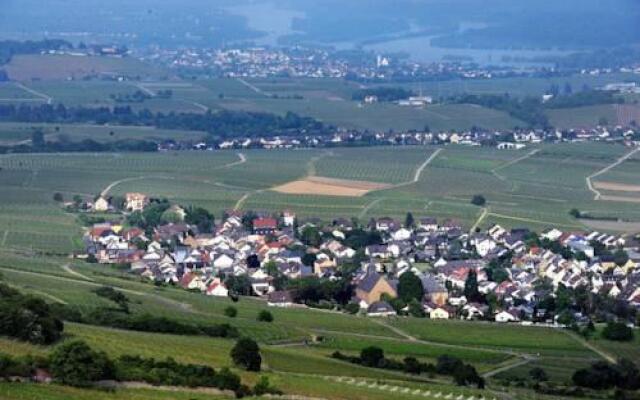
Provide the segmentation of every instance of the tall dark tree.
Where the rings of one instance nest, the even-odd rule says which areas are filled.
[[[465,297],[470,301],[477,301],[482,298],[479,292],[478,287],[477,274],[474,269],[470,269],[467,278],[465,282],[464,293]]]
[[[424,294],[424,292],[421,280],[411,271],[407,271],[402,274],[399,279],[398,286],[398,295],[403,301],[407,303],[412,300],[421,301]]]
[[[413,228],[415,225],[415,221],[413,216],[411,212],[408,212],[405,219],[405,227],[409,229],[409,228]]]

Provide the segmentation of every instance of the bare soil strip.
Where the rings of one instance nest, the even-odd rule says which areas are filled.
[[[303,179],[290,182],[270,189],[279,193],[292,194],[313,195],[328,196],[351,197],[361,197],[372,191],[390,188],[392,185],[378,183],[337,179],[318,177],[310,177]]]
[[[593,186],[598,189],[615,191],[630,192],[640,192],[640,185],[635,185],[613,182],[598,181],[600,182],[593,182]]]

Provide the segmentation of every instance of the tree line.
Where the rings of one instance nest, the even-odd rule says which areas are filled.
[[[310,117],[302,117],[289,111],[283,116],[267,113],[221,110],[223,111],[200,113],[155,113],[147,109],[136,111],[129,106],[101,107],[67,107],[61,104],[55,105],[43,104],[36,106],[22,105],[18,106],[12,105],[0,106],[0,121],[7,122],[42,123],[82,123],[102,125],[108,124],[113,125],[149,126],[161,129],[195,131],[206,132],[215,137],[223,138],[243,136],[256,137],[285,135],[292,136],[299,134],[319,135],[333,133],[332,128]]]

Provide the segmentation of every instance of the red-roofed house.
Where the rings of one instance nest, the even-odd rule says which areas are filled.
[[[260,235],[268,235],[274,233],[277,228],[277,220],[273,218],[258,218],[253,221],[253,233]]]

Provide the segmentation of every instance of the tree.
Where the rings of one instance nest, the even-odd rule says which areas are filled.
[[[53,196],[53,200],[57,202],[63,202],[64,200],[64,198],[62,194],[58,192],[55,192]]]
[[[573,217],[577,219],[581,217],[581,213],[578,209],[574,208],[570,210],[569,214]]]
[[[421,280],[411,271],[407,271],[400,276],[398,284],[398,294],[401,299],[405,302],[409,302],[413,300],[421,301],[424,294],[424,292]]]
[[[479,194],[477,194],[473,196],[471,202],[472,204],[480,207],[484,206],[486,204],[486,200],[484,196]]]
[[[301,241],[308,246],[317,247],[321,244],[321,236],[319,231],[317,227],[311,226],[306,226],[303,230],[301,234]]]
[[[360,360],[363,366],[378,368],[382,364],[385,358],[384,356],[384,352],[381,348],[374,346],[370,346],[362,349],[360,355]]]
[[[543,369],[539,367],[534,367],[536,368],[532,368],[529,372],[529,375],[533,380],[537,382],[541,382],[548,381],[548,376],[544,369]]]
[[[64,384],[74,386],[85,387],[96,381],[112,378],[114,370],[113,364],[104,352],[98,352],[91,349],[85,342],[79,341],[71,341],[63,344],[56,348],[52,354],[50,360],[50,370],[54,378]]]
[[[422,371],[422,367],[420,362],[414,357],[406,357],[403,361],[404,365],[403,366],[404,371],[410,374],[420,374]]]
[[[614,261],[618,266],[622,266],[626,264],[628,262],[629,258],[627,252],[622,249],[618,249],[613,255],[614,257]]]
[[[302,263],[307,266],[313,266],[317,258],[317,255],[312,253],[305,253],[302,258]]]
[[[603,330],[601,335],[606,339],[614,341],[631,341],[634,337],[634,333],[632,328],[630,328],[623,323],[617,322],[609,322]]]
[[[261,367],[262,358],[260,354],[260,349],[257,343],[253,340],[249,338],[241,338],[235,344],[230,353],[232,359],[234,364],[249,371],[260,371]]]
[[[409,305],[409,311],[408,309],[409,315],[410,315],[417,318],[421,318],[425,317],[425,313],[424,308],[423,308],[421,303],[415,299],[413,299],[409,302],[408,307]]]
[[[231,318],[235,318],[236,317],[238,313],[237,308],[236,308],[232,306],[227,306],[229,307],[225,308],[224,313],[227,317]]]
[[[477,275],[475,270],[469,270],[465,283],[464,292],[465,297],[470,301],[477,301],[481,299],[481,294],[479,293],[478,286]]]
[[[269,323],[273,321],[273,316],[269,311],[265,310],[261,310],[258,315],[257,320],[261,322],[269,322]]]
[[[411,212],[408,212],[405,219],[405,228],[409,229],[414,227],[415,225],[415,221],[413,216]]]
[[[45,140],[43,131],[39,129],[37,129],[32,132],[31,138],[32,142],[32,146],[36,148],[41,148],[45,146]]]
[[[252,269],[256,269],[260,268],[260,261],[257,255],[255,254],[251,254],[253,255],[249,255],[246,260],[247,266],[248,268]]]
[[[190,207],[186,209],[185,221],[187,224],[196,225],[199,231],[205,233],[211,232],[214,224],[214,216],[207,210],[203,208],[199,207]]]

